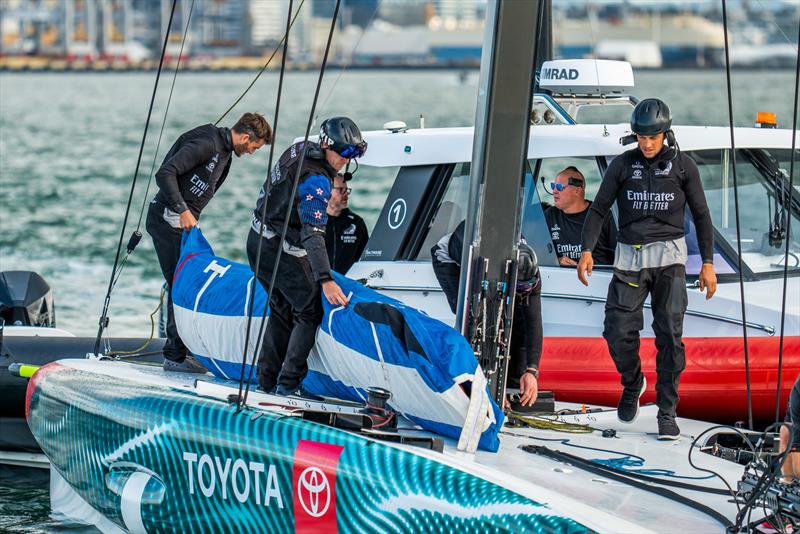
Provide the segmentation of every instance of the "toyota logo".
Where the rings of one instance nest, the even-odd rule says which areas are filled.
[[[331,493],[330,484],[326,475],[321,469],[312,466],[305,469],[300,475],[298,480],[297,493],[299,501],[304,511],[312,517],[321,517],[326,513],[330,505]]]

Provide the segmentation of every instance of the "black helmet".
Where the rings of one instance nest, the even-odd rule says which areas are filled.
[[[672,120],[670,111],[667,105],[659,99],[653,98],[649,98],[643,100],[638,103],[632,113],[630,123],[632,132],[639,135],[652,136],[669,131],[671,127]]]
[[[359,128],[352,120],[346,117],[335,117],[327,119],[323,122],[320,128],[320,142],[341,156],[348,159],[354,159],[363,156],[367,148],[367,144],[363,139]]]
[[[520,294],[527,294],[538,284],[539,278],[538,260],[536,254],[532,248],[523,241],[519,245],[519,257],[517,271],[517,282],[516,291]]]

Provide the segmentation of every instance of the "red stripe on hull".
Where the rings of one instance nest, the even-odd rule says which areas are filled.
[[[679,416],[717,422],[730,422],[747,419],[747,393],[743,341],[738,337],[710,337],[706,338],[683,338],[686,349],[686,367],[681,376]],[[557,400],[612,406],[616,406],[622,389],[617,371],[609,354],[605,340],[601,338],[580,338],[546,337],[544,341],[539,390],[554,390]],[[777,387],[779,336],[769,337],[750,337],[748,341],[752,402],[754,419],[763,422],[775,419],[775,395]],[[784,337],[780,409],[783,416],[790,391],[800,371],[800,336]],[[640,351],[642,366],[648,382],[647,391],[642,398],[642,403],[654,403],[656,378],[655,368],[656,350],[653,338],[643,338]]]

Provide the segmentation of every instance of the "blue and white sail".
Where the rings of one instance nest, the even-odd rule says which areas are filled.
[[[499,447],[498,433],[503,421],[502,411],[490,398],[485,384],[471,388],[479,367],[471,347],[457,331],[417,310],[378,293],[336,273],[334,278],[351,300],[347,307],[333,307],[323,297],[324,315],[315,346],[308,359],[309,371],[303,387],[318,395],[362,402],[366,400],[365,389],[374,385],[392,391],[391,407],[423,427],[449,437],[458,438],[465,423],[473,393],[471,418],[480,430],[479,448],[495,451]],[[250,334],[249,355],[256,344],[267,296],[248,266],[216,256],[198,228],[184,235],[181,256],[174,280],[172,296],[177,328],[186,346],[217,376],[238,380],[241,374],[248,309],[253,298],[253,320]],[[249,364],[244,371],[249,376]]]

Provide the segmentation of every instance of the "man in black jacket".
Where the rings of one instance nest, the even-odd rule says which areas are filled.
[[[694,219],[703,264],[699,276],[699,286],[709,300],[716,290],[716,277],[713,265],[713,226],[697,168],[693,160],[679,151],[671,127],[671,115],[665,103],[657,99],[645,99],[636,106],[631,117],[631,127],[639,146],[624,153],[612,161],[586,218],[582,235],[582,253],[578,268],[578,278],[586,286],[593,267],[592,255],[604,218],[616,200],[619,212],[619,232],[612,280],[609,287],[605,310],[604,335],[624,388],[618,407],[618,419],[631,424],[638,414],[639,398],[647,388],[639,356],[639,332],[643,326],[642,310],[645,299],[650,295],[657,352],[657,370],[658,440],[672,440],[680,438],[680,431],[675,421],[680,375],[685,366],[685,355],[682,340],[683,319],[687,304],[685,269],[687,250],[684,234],[684,213],[687,203]]]
[[[352,160],[363,155],[367,147],[356,124],[347,117],[333,117],[322,123],[319,142],[297,143],[289,147],[281,156],[261,190],[257,202],[247,242],[249,263],[267,292],[280,246],[282,251],[270,303],[270,314],[258,363],[258,381],[263,390],[283,395],[304,395],[301,383],[307,372],[307,359],[323,314],[320,290],[331,305],[347,305],[348,299],[333,279],[325,243],[328,202],[334,177]],[[281,234],[288,217],[286,240],[281,242]],[[295,193],[292,197],[295,180],[299,181]],[[298,168],[301,158],[304,164]]]
[[[346,274],[352,265],[359,260],[366,246],[369,237],[366,225],[361,217],[353,212],[348,207],[349,195],[352,189],[346,184],[353,177],[350,172],[336,174],[327,208],[328,218],[325,237],[328,256],[333,270],[342,274]]]
[[[524,407],[531,407],[535,402],[538,395],[539,368],[542,352],[543,332],[541,310],[541,280],[535,253],[523,240],[520,244],[520,256],[512,328],[508,382],[508,387],[520,389],[519,403]],[[431,250],[432,266],[452,312],[456,312],[461,259],[464,243],[465,221],[462,221],[453,232],[442,237]]]
[[[206,369],[189,354],[177,331],[172,304],[171,289],[177,263],[179,258],[182,233],[197,225],[201,212],[226,179],[231,165],[231,155],[251,154],[272,140],[272,129],[260,114],[246,112],[231,129],[218,127],[208,124],[193,129],[181,135],[170,149],[155,176],[159,189],[149,208],[145,227],[152,238],[161,269],[167,283],[167,339],[163,351],[165,357],[163,368],[169,371],[205,373]]]
[[[591,202],[585,199],[585,191],[586,181],[584,175],[573,165],[559,172],[551,186],[554,204],[543,213],[561,266],[577,266],[581,251],[581,233]],[[605,217],[599,239],[592,255],[595,262],[602,265],[609,265],[613,264],[617,235],[613,215],[609,212]]]

